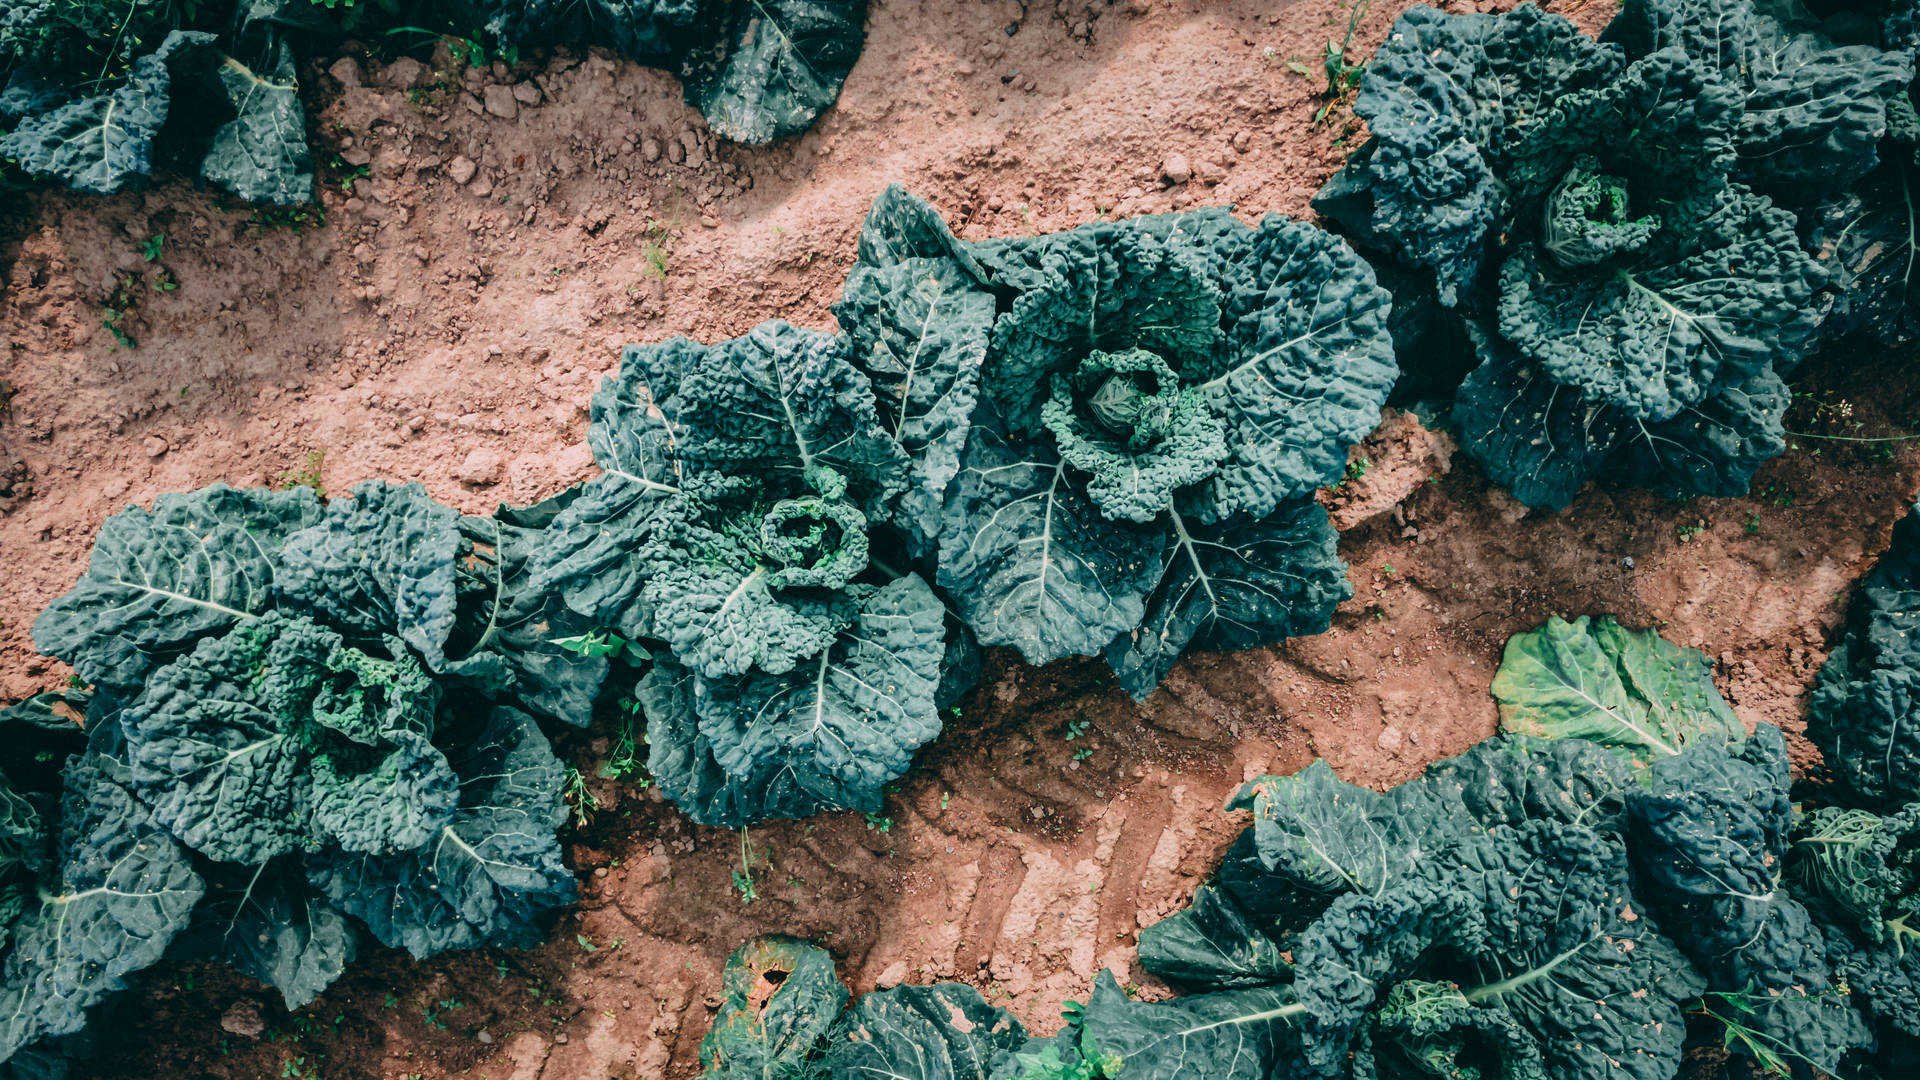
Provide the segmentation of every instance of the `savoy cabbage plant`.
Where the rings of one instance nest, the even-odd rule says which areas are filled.
[[[364,934],[423,958],[447,949],[537,943],[545,912],[572,900],[576,885],[559,852],[565,772],[535,717],[584,726],[610,662],[556,644],[587,627],[553,597],[530,589],[529,555],[543,543],[536,511],[470,518],[431,500],[419,485],[365,484],[323,506],[309,487],[277,492],[214,486],[123,511],[106,522],[82,580],[35,622],[35,643],[76,669],[95,691],[35,697],[0,716],[8,730],[0,756],[0,940],[0,995],[11,1001],[0,1035],[0,1062],[27,1046],[74,1032],[126,975],[167,955],[222,961],[277,988],[290,1008],[309,1002],[343,973]]]
[[[1275,214],[1250,227],[1218,209],[1105,223],[1029,238],[964,244],[926,204],[893,187],[879,198],[860,235],[860,260],[835,311],[911,463],[916,484],[895,517],[920,549],[937,549],[938,583],[982,644],[1013,646],[1036,665],[1070,655],[1103,655],[1136,698],[1149,694],[1188,647],[1239,649],[1325,629],[1335,606],[1351,594],[1329,521],[1311,493],[1343,472],[1349,448],[1371,430],[1397,373],[1386,323],[1390,299],[1344,242]]]
[[[1467,450],[1524,504],[1558,508],[1590,478],[1618,479],[1673,496],[1741,494],[1759,464],[1782,451],[1787,392],[1780,379],[1814,344],[1828,272],[1801,244],[1795,212],[1825,193],[1846,191],[1874,166],[1876,142],[1887,128],[1887,96],[1911,76],[1911,58],[1868,46],[1843,46],[1760,13],[1750,0],[1634,0],[1597,41],[1528,4],[1503,14],[1449,15],[1419,6],[1403,15],[1371,63],[1355,105],[1374,136],[1316,197],[1316,206],[1368,249],[1428,274],[1438,299],[1431,318],[1466,320],[1479,365],[1458,390],[1453,413]]]
[[[705,347],[682,338],[626,350],[619,370],[594,396],[589,441],[602,468],[555,517],[532,564],[533,588],[559,597],[581,618],[659,647],[637,694],[649,722],[649,768],[663,791],[698,821],[730,826],[839,808],[879,811],[883,785],[905,771],[915,750],[941,730],[936,706],[949,633],[944,602],[912,567],[889,525],[909,484],[909,458],[877,412],[871,384],[853,364],[840,337],[774,321],[733,340]]]

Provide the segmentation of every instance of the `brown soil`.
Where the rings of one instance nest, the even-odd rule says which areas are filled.
[[[717,341],[771,316],[826,327],[866,204],[890,180],[931,199],[970,239],[1065,228],[1094,218],[1221,203],[1298,215],[1356,135],[1343,112],[1316,126],[1318,53],[1347,20],[1330,2],[1201,4],[1166,0],[926,3],[875,0],[868,46],[838,105],[808,136],[768,150],[716,145],[669,76],[596,53],[556,56],[484,79],[524,86],[513,120],[480,108],[482,80],[359,59],[309,69],[317,155],[329,162],[325,228],[275,228],[175,180],[111,199],[38,194],[0,220],[6,412],[0,433],[0,697],[17,698],[65,678],[30,646],[31,619],[78,576],[100,522],[124,505],[209,483],[276,483],[312,467],[333,492],[366,478],[413,479],[467,511],[539,498],[589,473],[584,407],[623,344],[681,334]],[[1182,905],[1242,823],[1222,805],[1242,780],[1326,757],[1346,779],[1387,786],[1493,732],[1488,684],[1504,638],[1555,613],[1610,612],[1716,657],[1720,684],[1743,718],[1799,730],[1807,688],[1837,629],[1846,597],[1920,483],[1920,454],[1906,444],[1803,441],[1762,471],[1749,498],[1680,504],[1602,487],[1560,514],[1527,513],[1410,417],[1393,414],[1364,448],[1366,473],[1330,494],[1356,590],[1329,633],[1273,649],[1190,657],[1144,705],[1133,704],[1092,660],[1029,670],[1003,654],[873,822],[848,813],[734,833],[694,826],[638,785],[597,782],[600,815],[573,838],[584,899],[538,950],[450,955],[423,964],[377,947],[312,1008],[289,1017],[268,990],[217,968],[162,966],[142,978],[88,1076],[646,1078],[693,1075],[726,955],[749,935],[782,930],[824,942],[857,991],[895,980],[965,979],[1045,1033],[1103,965],[1150,996],[1167,992],[1134,964],[1134,933]],[[1889,433],[1920,418],[1911,358],[1836,352],[1801,372],[1795,431]],[[589,733],[560,748],[588,770],[606,746]],[[1362,56],[1398,12],[1387,3],[1361,24]],[[733,884],[744,847],[758,899],[745,904]],[[1597,27],[1611,5],[1575,2],[1569,14]],[[1160,175],[1177,153],[1195,177],[1175,186]],[[118,307],[129,350],[101,322]],[[150,264],[138,245],[159,233],[167,242]]]

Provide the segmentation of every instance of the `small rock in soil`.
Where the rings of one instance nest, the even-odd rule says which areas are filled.
[[[504,469],[504,463],[498,453],[482,448],[478,448],[470,452],[456,471],[456,478],[464,483],[477,486],[490,485],[498,482]]]
[[[236,1002],[225,1011],[220,1022],[222,1029],[229,1033],[256,1040],[265,1030],[265,1024],[254,1002],[241,1000]]]
[[[381,81],[392,88],[407,89],[424,85],[429,81],[429,70],[425,64],[411,57],[402,57],[388,64],[381,74]]]
[[[891,989],[901,984],[908,975],[908,964],[903,960],[897,960],[884,969],[876,981],[876,987],[882,990]]]
[[[490,1045],[495,1040],[491,1033],[483,1029],[475,1035],[476,1041],[484,1045]]]
[[[150,436],[145,440],[144,447],[145,451],[150,458],[156,459],[165,455],[169,449],[168,443],[163,439],[157,436]]]
[[[1191,166],[1184,155],[1176,153],[1168,157],[1162,167],[1162,175],[1170,184],[1182,184],[1188,181],[1193,175]]]
[[[489,84],[483,90],[485,111],[493,116],[510,120],[517,116],[518,106],[513,93],[509,88],[496,84]]]
[[[540,90],[530,82],[522,82],[513,86],[511,92],[513,97],[520,105],[529,107],[538,105],[541,100]]]
[[[648,137],[643,140],[640,145],[640,151],[644,160],[649,163],[657,162],[661,156],[662,150],[660,142],[656,138]]]
[[[462,154],[454,158],[448,167],[448,175],[457,184],[463,186],[469,182],[477,172],[477,163]]]
[[[1397,751],[1401,745],[1403,738],[1402,732],[1396,727],[1390,725],[1383,729],[1377,740],[1377,744],[1381,750],[1389,752]]]

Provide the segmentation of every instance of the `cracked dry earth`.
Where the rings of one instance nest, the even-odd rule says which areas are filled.
[[[19,698],[66,676],[30,647],[31,619],[78,576],[100,522],[123,505],[220,480],[259,485],[311,470],[333,492],[370,477],[421,481],[440,499],[474,512],[542,497],[590,473],[585,405],[622,345],[680,334],[718,341],[770,317],[826,328],[868,202],[890,180],[932,200],[968,239],[1064,228],[1093,219],[1211,204],[1297,215],[1358,135],[1343,111],[1316,125],[1317,86],[1288,67],[1346,32],[1346,11],[1330,2],[874,0],[868,46],[837,105],[807,136],[763,150],[716,143],[668,76],[589,50],[478,72],[353,54],[308,65],[311,130],[327,177],[324,227],[270,227],[177,179],[104,200],[44,192],[0,211],[0,375],[9,404],[0,426],[0,697]],[[1325,635],[1234,655],[1191,655],[1146,703],[1133,704],[1092,660],[1032,670],[1001,654],[874,821],[846,813],[734,832],[696,827],[641,786],[596,780],[599,815],[570,839],[584,899],[538,950],[447,955],[422,964],[375,947],[312,1007],[290,1017],[264,988],[216,968],[162,965],[141,976],[85,1077],[307,1076],[599,1080],[694,1076],[726,955],[749,935],[778,931],[821,939],[857,992],[902,980],[965,979],[1044,1034],[1104,965],[1151,998],[1169,992],[1135,965],[1136,931],[1182,906],[1244,821],[1222,807],[1243,780],[1326,757],[1346,779],[1385,787],[1491,734],[1497,718],[1486,690],[1504,638],[1555,613],[1610,612],[1713,655],[1721,688],[1743,718],[1800,730],[1808,686],[1836,633],[1851,584],[1869,568],[1920,480],[1920,454],[1807,439],[1761,471],[1749,498],[1679,504],[1601,486],[1556,516],[1520,508],[1410,415],[1392,411],[1365,446],[1366,474],[1329,493],[1356,592]],[[1839,349],[1802,368],[1795,391],[1851,406],[1871,435],[1906,429],[1920,414],[1911,358]],[[563,737],[559,750],[588,773],[608,748],[604,730]],[[1357,48],[1376,45],[1402,5],[1383,3],[1359,24]],[[1556,6],[1592,29],[1611,12],[1597,1]],[[124,309],[128,350],[101,323],[106,305]],[[1814,431],[1825,413],[1807,406],[1788,416],[1796,431]],[[745,860],[759,898],[744,904],[732,877]],[[163,232],[165,251],[148,264],[137,245]]]

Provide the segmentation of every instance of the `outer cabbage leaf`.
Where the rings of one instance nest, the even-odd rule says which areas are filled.
[[[1627,798],[1640,790],[1638,776],[1625,760],[1601,745],[1581,739],[1540,738],[1505,733],[1478,743],[1462,754],[1430,765],[1420,783],[1440,799],[1464,812],[1477,825],[1488,828],[1540,820],[1580,825],[1607,833],[1623,830]]]
[[[1282,945],[1266,921],[1247,912],[1231,895],[1210,883],[1197,889],[1189,907],[1142,930],[1138,940],[1138,954],[1143,966],[1160,978],[1210,989],[1228,989],[1285,982],[1291,978],[1292,966]]]
[[[458,564],[464,554],[459,512],[432,499],[421,484],[390,485],[376,480],[357,485],[350,496],[331,500],[320,523],[286,540],[278,582],[286,597],[350,634],[369,639],[394,633],[420,654],[435,672],[462,670],[462,664],[447,651],[459,614]],[[490,655],[480,663],[504,674],[504,665]]]
[[[175,52],[214,42],[214,34],[170,30],[157,51],[135,58],[123,82],[109,91],[75,98],[51,110],[27,117],[0,140],[0,155],[17,160],[21,169],[34,175],[53,176],[75,190],[111,195],[152,170],[153,141],[167,121],[173,78],[169,62]]]
[[[862,224],[857,247],[859,266],[885,269],[915,259],[951,261],[969,275],[984,284],[988,281],[988,275],[973,252],[973,246],[958,240],[937,210],[896,183],[891,183],[877,196]]]
[[[44,1038],[72,1033],[84,1026],[88,1010],[125,985],[125,977],[158,961],[175,936],[185,929],[204,888],[185,851],[152,821],[145,805],[135,797],[125,765],[111,754],[118,734],[110,720],[93,729],[88,750],[67,763],[60,809],[59,871],[45,878],[13,929],[12,948],[0,965],[0,1063]]]
[[[1570,623],[1555,616],[1538,629],[1510,637],[1491,687],[1505,731],[1526,735],[1585,739],[1613,749],[1647,779],[1646,770],[1656,761],[1697,746],[1738,749],[1746,731],[1712,684],[1712,661],[1699,651],[1667,643],[1655,630],[1629,631],[1610,618],[1582,616]]]
[[[1308,498],[1280,505],[1266,518],[1210,527],[1192,524],[1173,513],[1174,536],[1162,557],[1165,565],[1140,626],[1113,639],[1105,653],[1121,684],[1138,700],[1143,700],[1166,675],[1189,644],[1221,650],[1242,649],[1326,631],[1336,607],[1353,593],[1337,549],[1338,538],[1323,508]]]
[[[470,704],[466,710],[483,718],[444,726],[439,741],[460,781],[459,806],[452,819],[420,847],[383,855],[328,851],[308,858],[308,880],[342,910],[361,919],[381,943],[407,949],[417,960],[449,949],[495,945],[528,948],[543,938],[539,915],[576,898],[575,880],[563,861],[556,833],[568,814],[561,795],[566,771],[531,717],[505,706],[486,714]]]
[[[606,656],[584,656],[555,645],[554,641],[593,631],[595,625],[566,606],[556,593],[536,587],[534,569],[550,536],[547,527],[515,523],[518,512],[505,508],[494,517],[462,517],[459,528],[475,552],[461,566],[463,587],[453,637],[459,655],[473,656],[486,652],[498,653],[513,672],[517,699],[532,712],[583,728],[590,722],[593,704],[610,666]],[[576,490],[562,497],[555,513],[563,512],[579,494]]]
[[[710,0],[592,0],[588,3],[560,2],[553,0],[491,0],[481,5],[488,30],[502,41],[519,46],[570,44],[589,41],[613,46],[636,60],[663,60],[671,57],[686,37],[715,6]]]
[[[205,864],[201,868],[207,883],[207,896],[194,911],[191,927],[176,939],[170,955],[221,962],[278,990],[288,1010],[302,1009],[338,978],[357,953],[359,932],[336,907],[310,889],[297,860],[282,859],[257,867]]]
[[[1845,632],[1818,674],[1807,717],[1807,735],[1820,748],[1830,771],[1853,800],[1884,813],[1920,799],[1920,739],[1914,732],[1913,718],[1920,709],[1920,646],[1914,632],[1920,624],[1920,518],[1910,513],[1895,526],[1891,546],[1855,596]]]
[[[694,707],[714,760],[732,783],[761,786],[756,800],[767,806],[815,805],[878,812],[886,783],[905,773],[917,748],[937,735],[941,727],[934,701],[944,644],[944,606],[916,574],[881,587],[863,603],[856,621],[816,658],[783,677],[755,672],[737,680],[699,680],[694,686]],[[710,819],[705,823],[730,826],[747,822]]]
[[[1920,233],[1920,164],[1912,145],[1889,141],[1882,144],[1882,164],[1848,192],[1802,215],[1801,222],[1809,246],[1823,259],[1837,300],[1822,329],[1831,336],[1861,329],[1883,343],[1900,344],[1920,338],[1920,264],[1916,264],[1915,236]]]
[[[305,113],[300,99],[293,52],[283,40],[269,48],[259,71],[231,56],[220,55],[213,73],[236,116],[216,129],[199,171],[206,181],[231,191],[248,202],[288,206],[312,203],[314,192],[313,168],[305,133]]]
[[[913,481],[903,496],[898,518],[925,544],[937,543],[946,489],[958,472],[978,391],[979,373],[996,313],[994,297],[954,258],[908,258],[882,267],[859,265],[849,274],[834,315],[848,336],[851,360],[871,379],[883,425],[913,461]]]
[[[864,43],[865,0],[716,0],[710,19],[719,20],[722,28],[712,41],[689,50],[681,72],[687,103],[700,109],[713,131],[735,142],[759,145],[802,132],[835,100]]]
[[[100,531],[85,576],[36,620],[33,635],[36,647],[73,665],[82,679],[120,693],[137,689],[152,669],[189,650],[198,640],[270,608],[281,547],[289,535],[318,521],[323,512],[311,489],[299,487],[283,492],[241,491],[219,483],[192,493],[160,495],[151,512],[132,507],[110,518]]]
[[[220,861],[259,866],[278,856],[330,843],[351,852],[374,853],[417,847],[439,832],[456,805],[455,777],[430,738],[440,692],[414,658],[390,638],[391,660],[368,655],[305,618],[273,612],[242,624],[154,674],[145,693],[122,714],[133,778],[157,822],[194,849]]]
[[[1210,248],[1221,261],[1213,278],[1220,288],[1224,342],[1207,364],[1189,362],[1179,371],[1182,382],[1199,387],[1213,415],[1224,423],[1227,458],[1198,495],[1195,510],[1204,521],[1217,521],[1237,513],[1264,518],[1283,501],[1304,496],[1342,476],[1349,450],[1379,424],[1380,409],[1399,374],[1387,325],[1393,299],[1376,284],[1372,270],[1341,240],[1311,226],[1269,214],[1252,231],[1239,227],[1233,241]]]
[[[1452,412],[1466,449],[1494,480],[1527,505],[1556,510],[1569,504],[1589,478],[1636,484],[1672,498],[1744,495],[1758,466],[1785,451],[1783,417],[1792,397],[1780,378],[1769,366],[1660,422],[1638,421],[1612,405],[1583,398],[1579,391],[1551,380],[1539,365],[1527,361],[1495,333],[1468,322],[1468,330],[1483,360],[1461,386]]]
[[[1875,163],[1875,144],[1886,130],[1886,99],[1913,77],[1911,57],[1865,45],[1839,46],[1818,33],[1797,30],[1760,11],[1751,0],[1626,0],[1602,39],[1621,43],[1634,56],[1677,47],[1709,68],[1742,96],[1744,107],[1737,136],[1742,169],[1753,185],[1788,200],[1804,199],[1817,190],[1838,190],[1858,180]]]
[[[864,995],[839,1021],[826,1038],[818,1067],[821,1075],[832,1080],[864,1080],[873,1076],[903,1080],[988,1080],[993,1062],[1003,1053],[1024,1046],[1027,1031],[1009,1012],[985,1003],[977,989],[962,983],[942,983],[929,986],[905,985]]]
[[[1293,994],[1284,988],[1253,988],[1187,996],[1152,1004],[1133,1002],[1108,970],[1097,975],[1091,998],[1073,1021],[1078,1034],[1079,1052],[1084,1061],[1111,1060],[1128,1080],[1175,1080],[1203,1076],[1213,1080],[1268,1080],[1288,1057],[1298,1042]],[[1116,1075],[1104,1069],[1096,1075]]]
[[[1795,814],[1788,792],[1791,781],[1784,738],[1776,727],[1762,724],[1737,758],[1714,746],[1696,746],[1680,756],[1656,760],[1650,771],[1651,789],[1630,798],[1631,848],[1644,877],[1639,891],[1667,926],[1686,928],[1676,940],[1707,976],[1712,990],[1747,995],[1757,1010],[1742,1022],[1830,1073],[1850,1049],[1872,1046],[1872,1035],[1827,968],[1822,937],[1802,904],[1777,884]]]
[[[1405,878],[1421,875],[1432,857],[1450,843],[1457,826],[1419,785],[1403,785],[1384,794],[1341,781],[1324,760],[1318,760],[1290,777],[1264,776],[1245,785],[1229,804],[1229,809],[1250,809],[1254,816],[1251,832],[1262,865],[1297,891],[1334,895],[1351,891],[1377,896]]]
[[[1157,582],[1165,540],[1160,532],[1106,519],[1068,475],[1066,464],[1040,444],[1016,446],[990,422],[974,423],[967,456],[946,512],[937,580],[982,644],[1016,646],[1029,664],[1041,665],[1068,655],[1094,655],[1142,622],[1147,596]]]
[[[730,958],[722,974],[724,1002],[700,1048],[700,1059],[709,1080],[758,1080],[769,1077],[806,1075],[812,1059],[850,995],[835,975],[832,958],[827,952],[790,937],[769,934],[744,943]]]
[[[1563,96],[1611,81],[1622,67],[1619,49],[1594,42],[1564,18],[1526,4],[1500,15],[1449,15],[1423,5],[1403,13],[1369,64],[1354,110],[1368,121],[1373,139],[1317,197],[1316,208],[1336,218],[1356,236],[1386,246],[1403,259],[1436,273],[1440,301],[1451,308],[1477,277],[1486,245],[1509,213],[1503,182],[1513,148]]]
[[[1411,879],[1377,896],[1343,896],[1299,941],[1295,984],[1303,1036],[1301,1073],[1343,1077],[1356,1042],[1375,1023],[1401,1051],[1435,1049],[1430,1033],[1393,1027],[1390,1015],[1373,1016],[1376,1007],[1389,1013],[1410,994],[1451,1010],[1454,1045],[1440,1057],[1458,1067],[1492,1052],[1537,1052],[1540,1071],[1559,1080],[1598,1080],[1603,1077],[1668,1080],[1678,1071],[1686,1028],[1681,1007],[1704,987],[1689,963],[1638,909],[1628,891],[1625,851],[1612,841],[1578,826],[1544,822],[1493,831],[1483,842],[1460,849],[1464,857],[1450,874]],[[1459,1014],[1466,1006],[1505,1015],[1491,1025],[1467,1024]],[[1523,1030],[1532,1040],[1485,1036]],[[1376,1060],[1384,1048],[1377,1033],[1370,1051]]]

